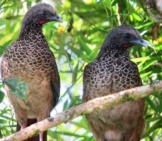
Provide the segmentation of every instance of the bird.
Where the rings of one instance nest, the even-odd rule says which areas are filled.
[[[15,116],[18,122],[22,129],[26,127],[29,123],[27,121],[33,119],[37,121],[40,121],[50,116],[50,111],[54,108],[58,101],[60,93],[60,78],[54,54],[50,49],[43,33],[42,28],[44,24],[52,21],[61,22],[61,17],[57,13],[55,9],[50,5],[45,3],[40,3],[30,8],[27,12],[24,17],[22,22],[21,29],[18,39],[9,46],[4,52],[2,56],[1,67],[1,73],[2,77],[9,100],[14,110]],[[10,86],[8,82],[13,79],[22,80],[27,86],[27,101],[24,100],[14,95]],[[38,140],[43,141],[43,133],[40,133]]]
[[[106,37],[105,41],[104,41],[96,59],[85,66],[83,74],[83,95],[82,99],[83,103],[98,97],[109,95],[127,89],[136,87],[142,85],[142,81],[136,64],[130,60],[129,55],[129,48],[135,45],[143,46],[147,47],[147,41],[143,40],[139,33],[134,27],[127,25],[122,25],[113,29]],[[143,116],[144,110],[144,99],[140,99],[135,101],[127,102],[109,107],[105,109],[97,111],[94,111],[85,115],[89,125],[90,130],[93,134],[96,141],[139,141],[141,137],[144,127],[144,120]]]

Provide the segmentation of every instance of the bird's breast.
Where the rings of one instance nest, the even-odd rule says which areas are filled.
[[[9,47],[9,48],[3,57],[3,63],[2,65],[4,76],[10,78],[16,77],[20,78],[24,78],[29,79],[36,76],[40,76],[40,72],[42,71],[46,72],[46,73],[48,77],[48,73],[50,73],[52,66],[55,62],[53,54],[48,47],[47,44],[40,44],[41,42],[36,43],[35,46],[33,46],[26,41],[25,45],[21,40],[19,45],[19,43],[16,43]]]

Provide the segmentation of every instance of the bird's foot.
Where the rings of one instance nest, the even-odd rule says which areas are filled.
[[[39,134],[39,141],[43,141],[43,132]]]
[[[21,130],[27,127],[26,126],[25,124],[21,124]]]

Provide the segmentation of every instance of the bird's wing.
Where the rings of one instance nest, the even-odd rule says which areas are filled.
[[[60,79],[57,67],[56,63],[54,63],[53,68],[54,71],[51,72],[51,86],[53,91],[54,99],[54,107],[57,103],[60,95]]]

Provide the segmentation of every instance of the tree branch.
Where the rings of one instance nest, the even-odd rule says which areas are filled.
[[[162,81],[159,81],[159,82],[152,84],[144,86],[138,87],[131,89],[126,90],[106,96],[94,99],[83,104],[81,104],[75,107],[73,107],[65,111],[55,115],[54,117],[51,117],[32,125],[18,132],[0,140],[1,141],[19,141],[24,140],[31,137],[32,136],[44,131],[51,127],[56,126],[62,123],[65,123],[81,115],[83,115],[91,112],[95,110],[101,110],[109,106],[115,105],[123,102],[136,100],[155,93],[159,93],[162,92]]]

